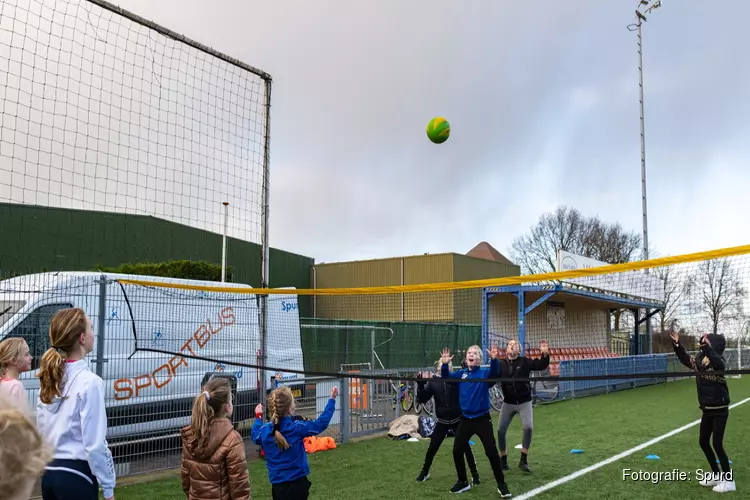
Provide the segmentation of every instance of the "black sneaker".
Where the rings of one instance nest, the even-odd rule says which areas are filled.
[[[532,472],[531,471],[528,464],[526,460],[522,458],[519,463],[519,468],[523,471],[528,473]]]
[[[423,482],[430,478],[429,473],[422,471],[418,476],[416,479],[417,482]]]
[[[501,497],[504,498],[510,498],[512,495],[506,483],[502,483],[498,488],[498,493],[500,493]]]
[[[501,465],[503,470],[510,470],[510,468],[508,464],[507,455],[501,455]]]
[[[467,491],[471,488],[470,484],[466,481],[458,481],[450,490],[451,493],[461,493]]]
[[[472,483],[475,487],[476,486],[481,484],[480,479],[478,473],[472,475]]]

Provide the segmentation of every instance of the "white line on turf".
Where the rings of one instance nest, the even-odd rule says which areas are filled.
[[[622,452],[607,459],[577,471],[573,473],[514,497],[517,500],[528,499],[548,490],[561,485],[595,470],[610,464],[663,440],[686,430],[699,424],[701,419],[699,419],[690,423],[628,450]],[[728,408],[732,409],[745,403],[750,402],[750,398],[747,398],[732,405]]]

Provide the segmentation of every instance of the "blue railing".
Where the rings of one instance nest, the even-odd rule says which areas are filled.
[[[670,354],[655,354],[651,355],[628,356],[612,358],[586,359],[563,361],[559,363],[559,377],[576,376],[596,376],[623,375],[623,379],[578,380],[560,382],[556,399],[565,399],[578,396],[595,394],[665,382],[665,378],[639,378],[629,377],[629,375],[651,373],[665,373],[669,371],[669,360]]]

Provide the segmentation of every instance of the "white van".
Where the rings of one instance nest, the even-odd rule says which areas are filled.
[[[125,279],[186,285],[196,285],[251,289],[249,285],[94,272],[60,272],[27,275],[0,281],[0,338],[21,337],[28,343],[33,357],[32,371],[20,375],[34,409],[38,398],[39,382],[37,376],[41,356],[50,346],[48,331],[51,317],[62,308],[81,307],[92,321],[96,339],[94,350],[86,358],[92,370],[104,380],[109,426],[108,438],[113,440],[171,432],[188,423],[193,400],[207,376],[218,372],[233,376],[236,383],[235,422],[252,418],[255,405],[260,401],[261,375],[258,370],[232,366],[230,362],[260,365],[261,344],[259,322],[259,296],[252,294],[203,292],[183,289],[121,284],[117,280]],[[268,355],[266,366],[303,371],[303,363],[297,295],[272,295],[268,296]],[[139,347],[211,358],[216,361],[201,361],[180,356],[136,350],[136,339]],[[272,387],[272,378],[279,374],[266,371],[266,388]],[[286,379],[299,376],[282,371],[280,375]]]

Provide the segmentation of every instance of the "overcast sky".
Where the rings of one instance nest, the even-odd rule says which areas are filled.
[[[274,2],[250,0],[116,0],[118,5],[270,73],[273,77],[271,132],[271,245],[325,262],[443,252],[464,253],[484,239],[507,255],[512,239],[527,230],[544,213],[563,203],[640,232],[642,220],[636,35],[625,28],[634,21],[635,0],[578,0],[573,2],[484,0],[465,2],[434,0],[352,2],[327,0]],[[644,52],[650,245],[662,254],[676,254],[750,243],[746,211],[750,172],[746,162],[750,155],[750,66],[745,64],[750,38],[746,25],[750,3],[742,1],[663,0],[664,7],[653,12],[644,28]],[[435,115],[445,116],[453,126],[450,140],[433,146],[424,135],[427,121]]]

